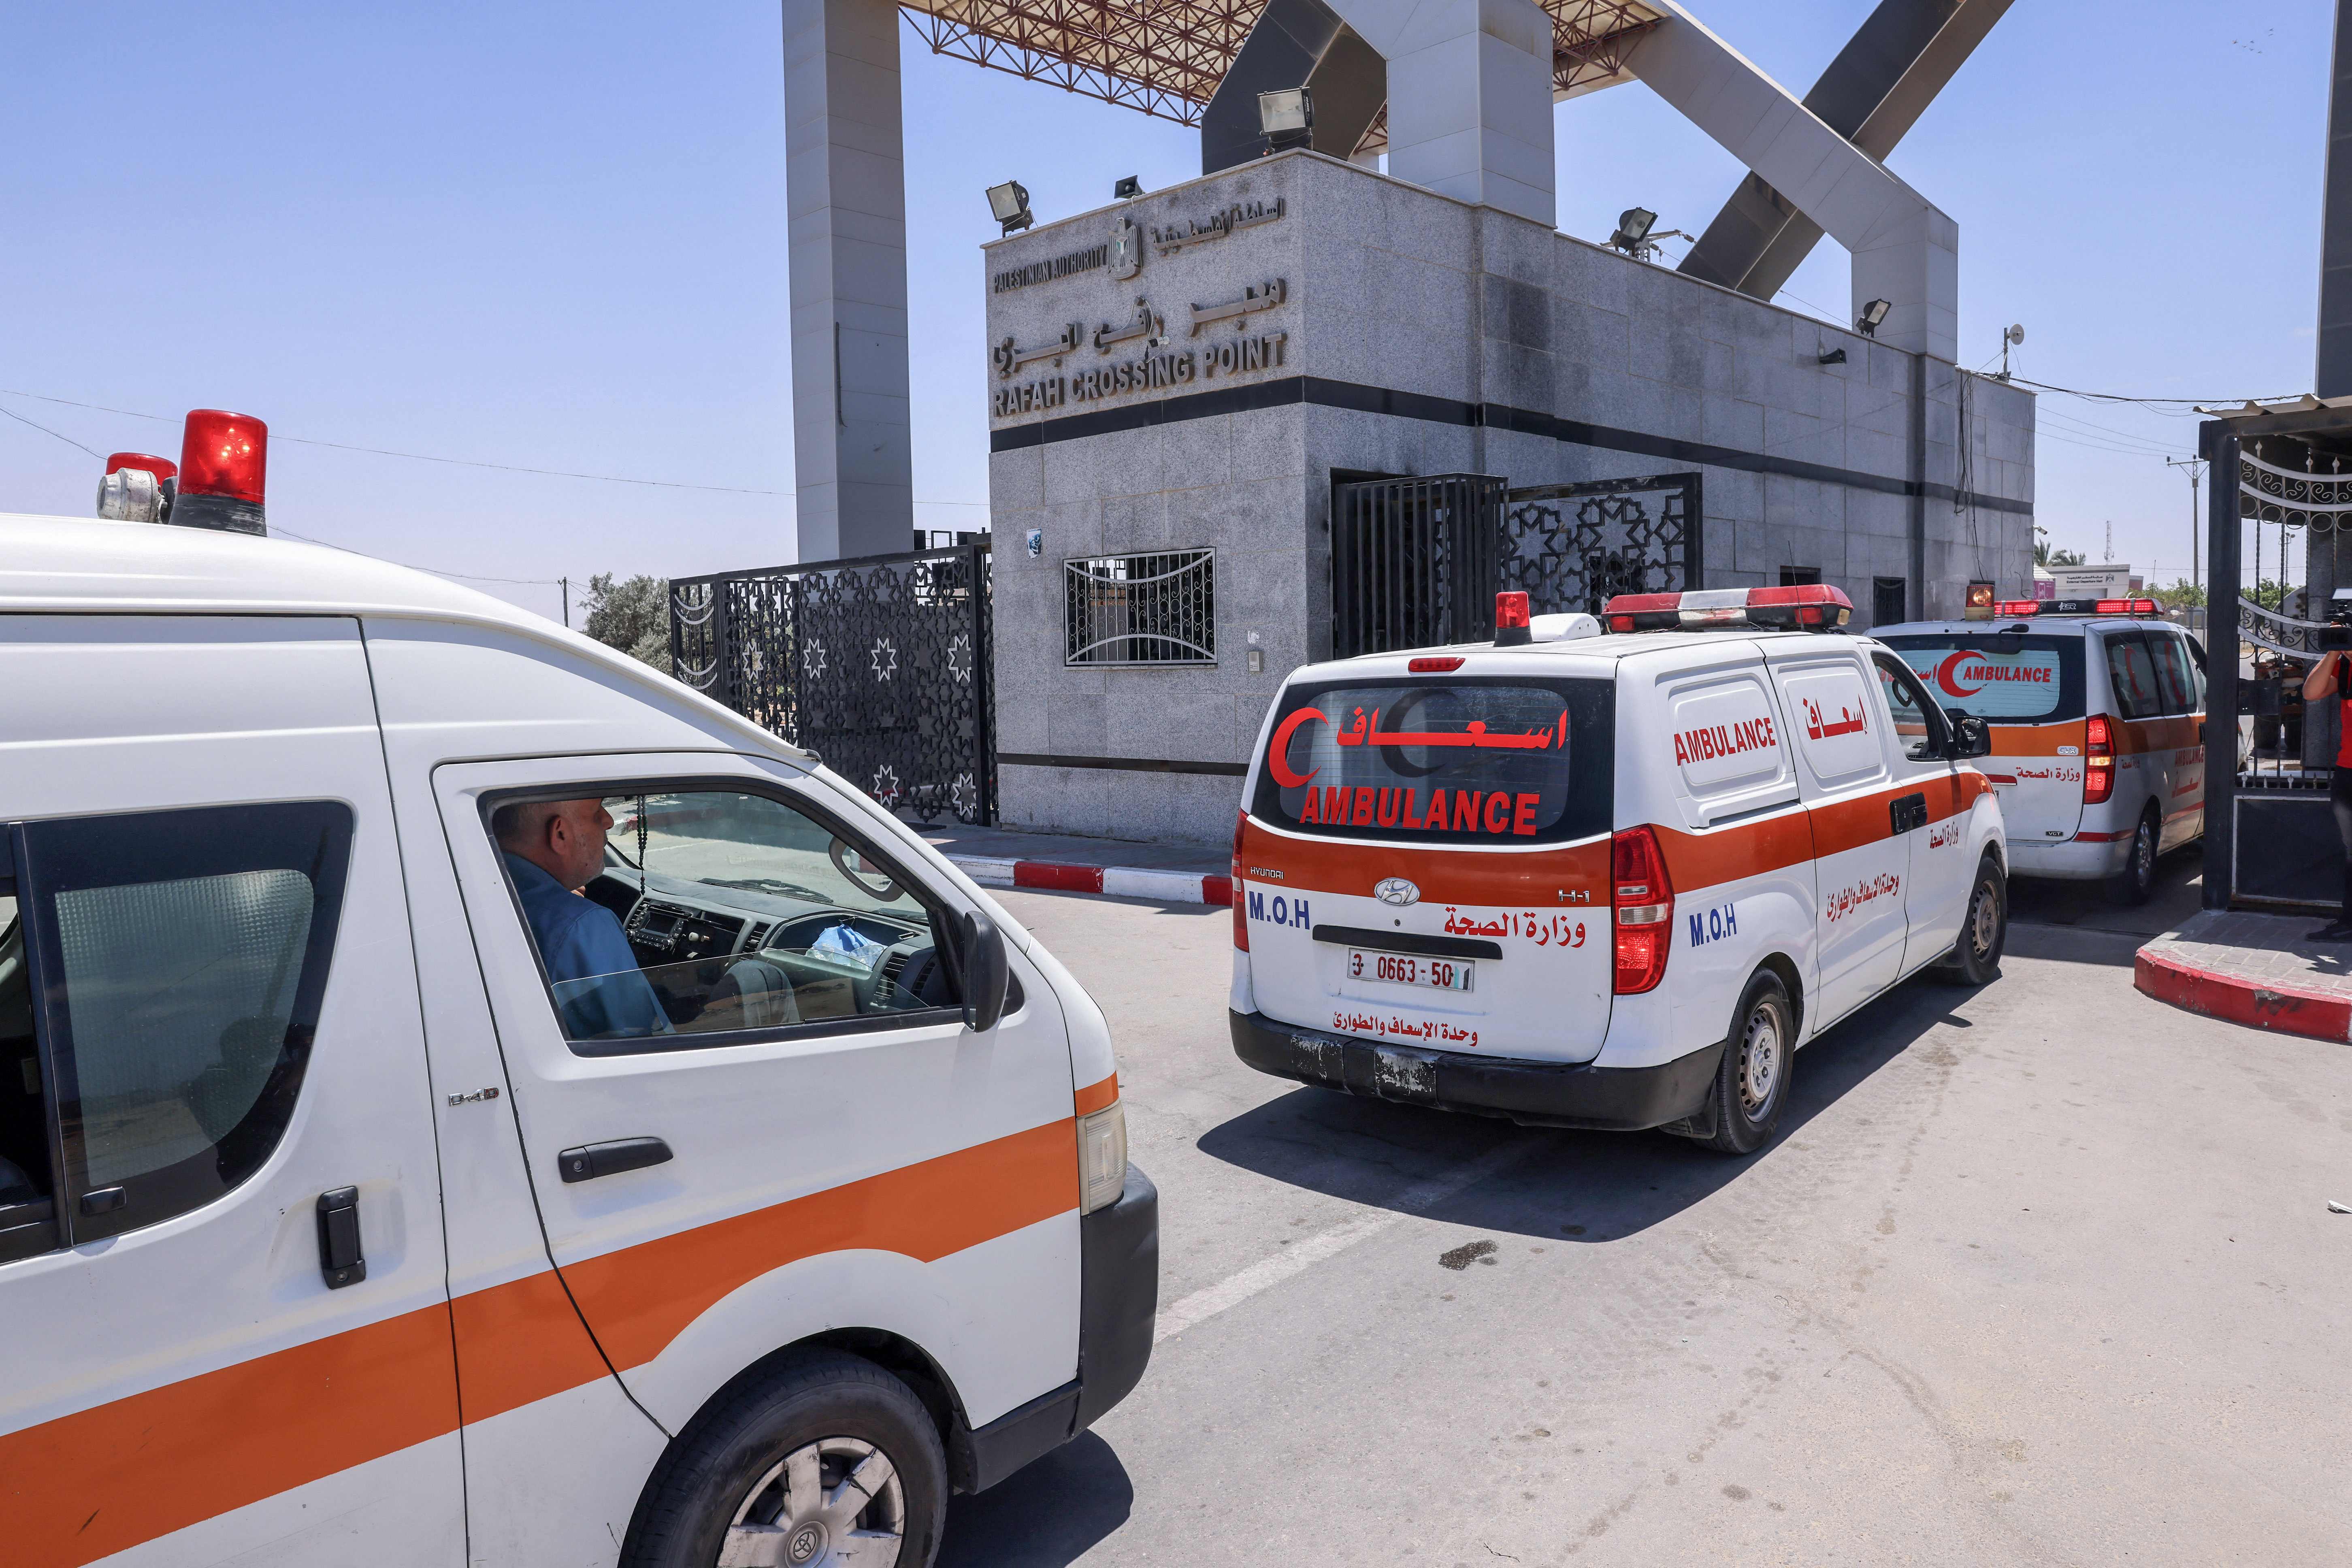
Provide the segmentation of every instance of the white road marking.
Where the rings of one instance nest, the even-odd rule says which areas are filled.
[[[1528,1138],[1503,1144],[1464,1165],[1408,1188],[1384,1207],[1301,1239],[1284,1250],[1178,1301],[1159,1315],[1155,1331],[1156,1345],[1295,1276],[1413,1215],[1418,1215],[1498,1173],[1531,1152],[1541,1140]]]

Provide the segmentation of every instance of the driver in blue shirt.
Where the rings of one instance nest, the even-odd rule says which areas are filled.
[[[551,984],[568,1037],[578,1039],[631,1037],[670,1032],[671,1026],[626,937],[620,921],[611,910],[578,892],[604,869],[606,836],[614,821],[598,798],[518,804],[499,807],[491,824]]]

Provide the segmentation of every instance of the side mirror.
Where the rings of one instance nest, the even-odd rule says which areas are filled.
[[[1971,759],[1990,755],[1992,750],[1989,725],[1983,718],[1954,710],[1947,710],[1953,731],[1952,756],[1958,759]]]
[[[1008,993],[1009,967],[1003,935],[988,917],[976,911],[961,916],[962,977],[964,988],[963,1016],[967,1027],[978,1034],[993,1028],[1003,1015]]]

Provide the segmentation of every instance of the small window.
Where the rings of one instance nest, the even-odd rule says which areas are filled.
[[[30,950],[27,975],[47,1042],[70,1240],[82,1242],[151,1224],[207,1203],[247,1180],[269,1157],[289,1122],[317,1027],[348,863],[352,816],[341,804],[318,802],[215,808],[26,824],[16,837]],[[12,939],[0,963],[25,963],[25,940]]]
[[[2183,638],[2173,632],[2151,630],[2143,633],[2151,653],[2157,685],[2166,714],[2185,715],[2197,711],[2202,704],[2196,674],[2190,664]]]
[[[2112,696],[2119,717],[2127,721],[2157,717],[2164,710],[2154,665],[2142,634],[2137,628],[2107,632],[2104,637]]]
[[[1822,569],[1817,567],[1783,566],[1779,569],[1779,585],[1785,587],[1819,585],[1823,578]]]
[[[1214,552],[1203,550],[1069,560],[1065,562],[1066,614],[1066,664],[1076,666],[1215,664]]]
[[[511,798],[494,806],[489,823],[566,1037],[585,1053],[721,1043],[746,1031],[871,1026],[961,1006],[957,948],[946,913],[917,894],[898,870],[832,826],[771,796],[728,789],[685,790],[563,800]]]
[[[1873,626],[1882,626],[1898,624],[1906,619],[1907,581],[1904,577],[1874,577],[1873,604]]]

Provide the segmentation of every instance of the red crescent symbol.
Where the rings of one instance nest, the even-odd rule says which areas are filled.
[[[1962,650],[1950,655],[1937,667],[1936,679],[1946,690],[1956,697],[1968,697],[1981,689],[1981,681],[1963,688],[1957,680],[1958,667],[1964,661],[1979,657],[1975,652]]]
[[[1323,721],[1326,716],[1311,706],[1300,709],[1286,716],[1277,727],[1271,739],[1267,761],[1270,773],[1281,788],[1297,788],[1306,786],[1319,770],[1302,775],[1296,773],[1288,764],[1286,759],[1287,745],[1295,732],[1308,721]]]

